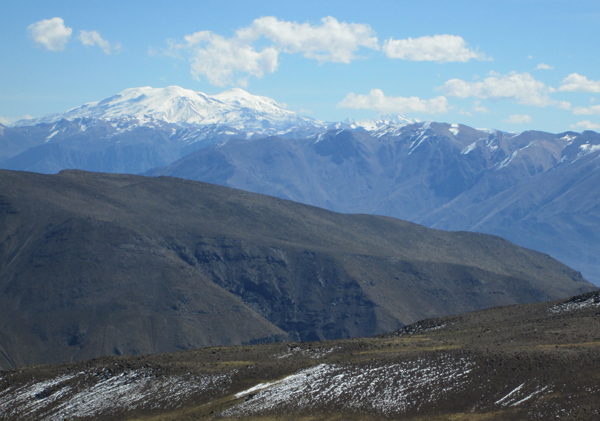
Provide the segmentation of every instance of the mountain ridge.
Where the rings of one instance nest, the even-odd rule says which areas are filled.
[[[314,340],[366,336],[395,329],[419,319],[505,304],[547,300],[595,289],[580,274],[548,256],[516,246],[505,240],[484,234],[433,230],[408,222],[381,216],[339,214],[310,206],[214,185],[167,177],[147,177],[66,170],[56,175],[0,171],[0,320],[4,327],[0,334],[2,367],[74,360],[117,354],[145,354],[201,347],[278,340]]]

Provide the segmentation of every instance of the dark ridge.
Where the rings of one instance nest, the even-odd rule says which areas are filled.
[[[53,176],[0,170],[0,364],[4,368],[35,364],[80,360],[115,354],[138,355],[217,346],[288,340],[310,341],[367,336],[393,331],[418,320],[503,305],[556,299],[595,289],[579,273],[543,254],[528,250],[491,235],[435,230],[389,217],[342,214],[275,198],[209,184],[167,177],[158,178],[67,170]]]

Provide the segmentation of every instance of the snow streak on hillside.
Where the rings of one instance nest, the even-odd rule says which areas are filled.
[[[421,359],[388,365],[357,366],[349,365],[331,365],[323,364],[307,369],[261,388],[255,387],[244,392],[238,393],[236,397],[247,397],[243,402],[225,411],[222,415],[229,417],[243,417],[284,411],[289,413],[333,407],[337,407],[361,412],[374,413],[389,416],[403,413],[425,403],[432,404],[440,400],[446,399],[449,392],[464,389],[474,365],[468,358],[456,359],[448,355],[441,355],[437,361]]]
[[[16,389],[10,388],[0,392],[0,419],[45,420],[51,421],[83,417],[118,416],[127,411],[143,408],[150,409],[160,409],[179,408],[188,397],[201,395],[215,389],[227,390],[232,380],[228,374],[173,376],[161,376],[147,369],[123,371],[119,374],[113,374],[113,366],[99,371],[82,371],[76,374],[64,375],[42,381],[33,381]]]

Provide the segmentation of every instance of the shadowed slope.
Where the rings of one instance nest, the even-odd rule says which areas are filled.
[[[152,353],[206,346],[283,339],[318,340],[370,335],[392,330],[422,318],[450,314],[497,305],[552,299],[593,289],[579,274],[545,255],[518,247],[497,237],[480,234],[443,232],[386,217],[339,214],[310,206],[208,184],[165,177],[155,178],[67,171],[52,176],[0,170],[0,325],[0,349],[3,367],[89,358],[102,355]]]

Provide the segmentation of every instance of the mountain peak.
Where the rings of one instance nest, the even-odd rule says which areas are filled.
[[[251,128],[259,122],[257,129],[264,127],[286,128],[290,126],[311,124],[311,119],[298,117],[294,112],[286,110],[273,99],[266,97],[253,95],[239,88],[234,88],[213,96],[176,86],[170,86],[163,88],[155,88],[146,86],[126,89],[111,97],[99,101],[87,103],[62,113],[54,114],[37,119],[18,121],[14,126],[28,126],[44,123],[52,124],[62,119],[71,120],[89,118],[108,120],[131,119],[138,120],[142,123],[153,120],[174,124],[206,125],[223,124],[238,128]],[[315,121],[316,126],[321,123]]]

